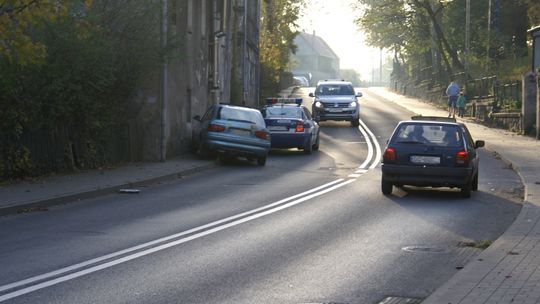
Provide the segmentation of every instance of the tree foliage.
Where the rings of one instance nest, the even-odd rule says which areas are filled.
[[[13,178],[44,173],[52,169],[69,168],[69,162],[80,168],[86,168],[104,163],[103,154],[107,140],[114,135],[114,131],[136,113],[135,103],[130,102],[136,93],[141,77],[158,64],[161,56],[159,46],[159,5],[147,0],[123,1],[95,0],[91,2],[84,2],[85,6],[76,5],[81,1],[8,1],[0,2],[0,19],[7,15],[19,21],[19,28],[11,26],[1,28],[1,35],[14,37],[4,43],[0,53],[0,109],[0,139],[2,143],[0,150],[0,177]],[[56,155],[40,155],[31,153],[41,144],[41,149],[67,151],[63,157]],[[65,4],[51,12],[51,2]],[[73,149],[80,150],[76,160],[70,159]],[[6,7],[12,10],[19,7],[16,11],[9,12]],[[55,163],[46,169],[45,164]],[[24,36],[15,38],[14,34]]]
[[[295,51],[295,46],[293,42],[298,32],[296,23],[300,16],[301,11],[305,4],[304,0],[264,0],[261,6],[262,15],[261,22],[260,45],[261,83],[261,96],[263,97],[275,94],[279,91],[280,83],[280,76],[285,72],[289,70],[289,53]]]
[[[464,70],[464,62],[468,61],[476,65],[474,70],[486,70],[509,58],[514,58],[527,55],[527,38],[526,30],[536,24],[540,19],[540,4],[535,0],[522,0],[516,1],[506,0],[492,1],[491,23],[488,28],[489,1],[470,1],[471,8],[470,41],[469,55],[466,56],[465,46],[466,0],[445,1],[441,0],[357,0],[357,9],[362,13],[356,22],[360,29],[366,33],[370,45],[391,50],[395,55],[395,66],[411,76],[426,67],[431,67],[433,71],[443,70],[447,77]]]

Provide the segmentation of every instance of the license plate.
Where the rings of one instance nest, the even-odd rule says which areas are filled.
[[[252,132],[248,130],[238,129],[231,128],[230,130],[229,128],[229,132],[236,135],[245,136],[249,136],[251,133]]]
[[[329,110],[328,108],[328,112],[336,113],[337,112],[342,112],[343,110],[339,108],[335,109],[334,108],[330,108]]]
[[[291,121],[289,120],[283,120],[279,119],[281,120],[277,120],[278,123],[283,124],[290,124]]]
[[[271,131],[287,131],[287,127],[285,126],[270,126],[267,128]]]
[[[417,164],[428,164],[433,165],[440,164],[440,157],[436,156],[418,156],[414,155],[416,156],[411,156],[410,159],[411,162]]]

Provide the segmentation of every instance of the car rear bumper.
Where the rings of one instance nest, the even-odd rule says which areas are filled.
[[[303,147],[310,141],[311,134],[301,133],[271,133],[271,148],[292,148]]]
[[[255,141],[248,143],[243,143],[234,141],[230,141],[224,138],[209,138],[206,144],[207,148],[213,151],[217,151],[219,153],[224,153],[229,154],[234,156],[253,157],[260,157],[267,156],[270,148],[270,141]]]
[[[473,170],[471,167],[458,168],[454,167],[444,168],[446,167],[412,166],[404,166],[387,164],[383,164],[381,168],[384,180],[399,185],[427,186],[440,187],[461,187],[469,183],[472,178]]]

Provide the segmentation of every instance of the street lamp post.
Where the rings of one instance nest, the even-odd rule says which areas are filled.
[[[466,20],[465,41],[465,77],[468,78],[469,70],[469,61],[470,41],[470,0],[466,0]]]

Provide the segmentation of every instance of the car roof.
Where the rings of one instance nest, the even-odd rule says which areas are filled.
[[[235,105],[223,103],[221,103],[216,106],[231,108],[242,110],[258,112],[260,112],[256,109],[244,106],[239,105]]]
[[[351,85],[352,87],[352,83],[348,81],[336,79],[332,79],[328,80],[322,80],[317,83],[317,85],[328,84],[334,84],[347,85]]]

